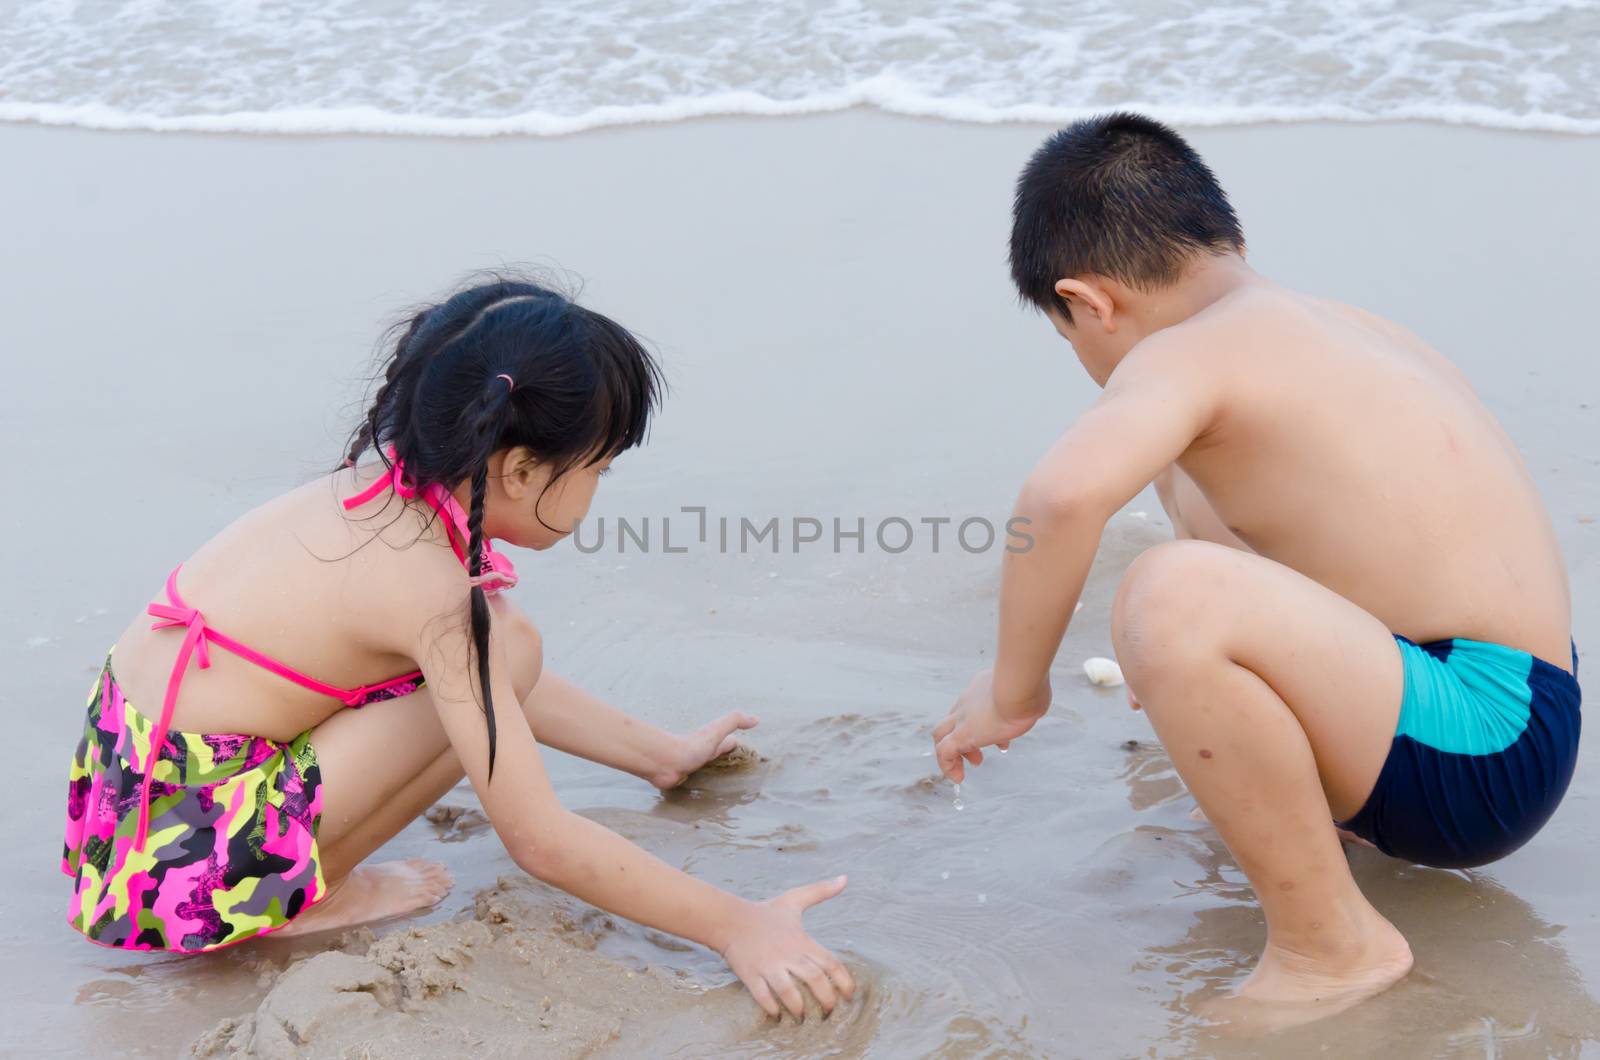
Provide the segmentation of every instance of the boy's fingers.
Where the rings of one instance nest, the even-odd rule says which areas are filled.
[[[998,749],[1005,751],[1009,749],[1010,741],[997,741],[996,745]]]
[[[739,741],[736,735],[730,734],[724,738],[715,751],[712,757],[718,758],[729,753],[739,745]]]
[[[950,733],[954,728],[956,724],[956,719],[953,714],[944,719],[937,725],[933,731],[933,740],[937,743]]]
[[[736,712],[735,715],[737,728],[742,730],[756,727],[760,720],[758,716],[743,712]]]
[[[974,748],[971,751],[965,752],[963,756],[970,765],[977,766],[981,765],[984,759],[984,755],[981,749]]]
[[[964,762],[956,751],[952,736],[947,735],[936,745],[936,755],[939,766],[943,774],[956,783],[960,783],[964,775]]]

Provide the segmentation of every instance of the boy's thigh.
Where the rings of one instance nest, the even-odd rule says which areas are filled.
[[[322,812],[317,838],[324,847],[338,842],[344,834],[374,814],[447,751],[451,746],[427,687],[405,696],[373,703],[361,708],[341,710],[312,730],[311,744],[316,754],[322,782]]]
[[[1113,626],[1119,653],[1141,698],[1147,695],[1137,682],[1163,670],[1173,678],[1166,698],[1182,702],[1186,687],[1203,696],[1204,682],[1186,683],[1183,671],[1198,666],[1236,664],[1254,673],[1290,708],[1308,737],[1333,814],[1341,819],[1356,814],[1372,790],[1393,742],[1404,688],[1403,661],[1392,634],[1382,622],[1352,602],[1286,566],[1254,554],[1197,540],[1164,544],[1141,555],[1128,570],[1114,607]],[[1187,702],[1182,709],[1204,709],[1204,703]]]

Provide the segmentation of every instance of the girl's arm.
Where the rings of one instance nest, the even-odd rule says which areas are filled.
[[[794,889],[766,902],[750,902],[686,875],[600,825],[564,810],[549,783],[534,737],[512,687],[502,641],[491,634],[491,687],[497,730],[496,756],[491,777],[485,716],[476,694],[469,627],[465,621],[430,622],[414,657],[420,659],[443,725],[498,835],[517,864],[534,876],[612,913],[702,944],[719,952],[768,1015],[780,1015],[779,1003],[800,1019],[805,1006],[798,983],[808,985],[826,1011],[832,1011],[839,994],[853,997],[854,983],[841,962],[807,935],[802,924],[803,910],[840,893],[844,877]],[[434,603],[422,612],[436,616],[442,610]],[[460,610],[458,581],[454,610]]]
[[[675,735],[627,714],[587,692],[557,674],[545,671],[523,706],[539,743],[634,775],[665,791],[678,785],[692,772],[738,745],[737,731],[754,727],[759,719],[742,712],[730,713],[685,736]]]

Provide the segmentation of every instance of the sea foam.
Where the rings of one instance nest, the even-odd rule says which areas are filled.
[[[1016,0],[933,4],[856,0],[803,0],[779,6],[755,0],[686,0],[668,9],[647,0],[396,2],[389,0],[138,0],[115,4],[51,0],[0,2],[0,120],[127,130],[304,134],[353,133],[448,136],[561,135],[600,127],[726,115],[798,115],[861,107],[961,122],[1059,122],[1117,107],[1136,109],[1184,126],[1271,122],[1421,120],[1571,133],[1600,133],[1600,5],[1588,0],[1538,0],[1462,5],[1440,0],[1085,0],[1077,4]]]

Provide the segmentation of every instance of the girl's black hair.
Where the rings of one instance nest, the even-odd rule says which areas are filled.
[[[420,490],[437,483],[452,491],[463,482],[470,482],[468,565],[471,577],[482,573],[483,519],[490,456],[520,446],[551,469],[551,484],[574,467],[596,463],[642,443],[664,388],[659,368],[646,348],[621,325],[549,288],[524,280],[497,278],[460,291],[443,302],[422,309],[394,329],[397,334],[373,404],[350,438],[345,464],[352,467],[371,448],[387,466],[389,446],[403,463],[407,479]],[[496,732],[489,673],[490,612],[483,588],[473,586],[468,604],[479,688],[488,726],[490,776],[495,762]]]

